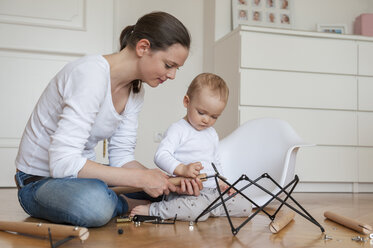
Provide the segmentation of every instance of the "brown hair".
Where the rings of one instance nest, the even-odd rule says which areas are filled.
[[[201,73],[195,77],[189,86],[187,92],[188,97],[192,100],[193,96],[202,89],[207,87],[208,88],[212,91],[219,93],[220,100],[227,102],[228,100],[229,93],[229,89],[224,80],[219,76],[215,74],[211,73]]]
[[[126,47],[133,49],[135,48],[138,41],[142,39],[146,39],[149,40],[152,51],[164,51],[173,44],[180,44],[189,50],[191,41],[191,38],[188,30],[177,18],[165,12],[152,12],[139,18],[136,24],[128,26],[122,30],[120,37],[120,51]],[[132,89],[134,93],[139,93],[141,86],[141,80],[134,80],[132,83]]]

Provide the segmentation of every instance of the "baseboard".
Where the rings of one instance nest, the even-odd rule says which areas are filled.
[[[302,182],[300,183],[299,183],[294,191],[297,192],[340,192],[361,193],[372,193],[373,191],[373,183],[360,183],[346,182],[348,183],[342,182],[343,183],[337,182]]]

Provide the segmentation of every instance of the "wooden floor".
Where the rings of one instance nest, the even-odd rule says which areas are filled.
[[[168,225],[142,224],[136,227],[133,223],[117,224],[115,219],[102,228],[89,228],[90,236],[83,244],[78,239],[74,239],[60,246],[61,248],[76,247],[102,247],[106,248],[119,247],[221,247],[258,247],[262,248],[271,247],[336,247],[340,248],[367,247],[373,247],[373,241],[359,242],[350,239],[358,235],[368,237],[327,220],[323,216],[324,211],[333,211],[368,224],[373,225],[373,194],[361,194],[299,193],[293,195],[319,223],[324,226],[327,235],[332,237],[332,240],[324,240],[323,235],[318,227],[309,222],[299,215],[285,228],[279,234],[272,234],[268,227],[269,221],[268,217],[262,214],[258,215],[242,228],[236,236],[232,235],[228,221],[226,217],[212,218],[205,222],[200,222],[191,229],[188,222],[178,222],[174,225]],[[18,203],[15,189],[0,189],[0,221],[17,221],[40,222],[40,220],[28,217],[23,211]],[[36,247],[51,247],[47,239],[38,238],[0,231],[0,248],[6,248],[15,247],[20,248],[25,247],[29,248]],[[245,219],[238,218],[233,221],[237,225]],[[120,235],[117,230],[123,228],[124,233]]]

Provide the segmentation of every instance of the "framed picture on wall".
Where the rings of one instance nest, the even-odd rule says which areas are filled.
[[[346,34],[347,30],[347,26],[344,24],[317,24],[317,31],[320,32],[332,33],[341,34]]]
[[[240,24],[257,26],[280,27],[287,28],[291,28],[293,20],[291,14],[292,0],[232,0],[232,6],[233,30]]]

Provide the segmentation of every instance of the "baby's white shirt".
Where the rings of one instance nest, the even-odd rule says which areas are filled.
[[[221,168],[218,153],[219,138],[214,128],[210,127],[201,131],[195,130],[186,120],[182,119],[177,122],[173,123],[167,130],[164,137],[161,142],[154,157],[154,161],[157,166],[168,173],[173,175],[175,168],[180,164],[187,165],[194,162],[201,162],[204,169],[199,172],[203,173],[207,173],[209,176],[215,173],[211,164],[213,162],[216,166],[219,172],[222,172]],[[211,178],[203,183],[204,187],[215,188],[216,184],[213,178]]]

